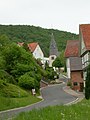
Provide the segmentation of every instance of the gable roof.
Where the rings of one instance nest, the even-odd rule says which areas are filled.
[[[79,55],[79,40],[68,40],[67,43],[65,51],[65,57],[78,57]]]
[[[90,50],[90,24],[81,24],[79,27],[80,30],[82,34],[85,45],[87,50]]]
[[[29,49],[31,52],[35,52],[34,51],[36,48],[38,44],[37,42],[33,42],[33,43],[28,44]]]

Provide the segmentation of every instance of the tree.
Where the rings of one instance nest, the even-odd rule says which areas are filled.
[[[57,57],[53,63],[53,65],[52,63],[53,67],[58,67],[59,68],[63,66],[59,57]]]
[[[32,76],[31,78],[27,73],[23,75],[19,78],[19,85],[24,88],[30,90],[33,88],[34,88],[35,84],[35,80]]]
[[[86,99],[90,99],[90,63],[89,66],[87,68],[87,74],[86,78],[85,91],[85,97]]]

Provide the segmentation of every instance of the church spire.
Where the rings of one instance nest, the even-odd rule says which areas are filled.
[[[56,43],[54,37],[53,33],[52,32],[51,37],[50,47],[50,51],[49,55],[53,55],[58,56],[58,51]]]

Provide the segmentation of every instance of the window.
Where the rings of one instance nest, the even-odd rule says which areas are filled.
[[[74,82],[73,85],[76,86],[79,84],[76,82]]]
[[[54,57],[51,57],[52,60],[54,60]]]

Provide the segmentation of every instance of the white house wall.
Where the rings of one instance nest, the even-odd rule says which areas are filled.
[[[81,37],[81,56],[86,50],[85,44],[83,38],[84,37]]]
[[[33,55],[36,59],[40,58],[43,64],[44,55],[40,47],[39,46],[38,44],[35,50],[34,49]]]
[[[82,65],[83,69],[86,68],[89,64],[89,52],[87,53],[83,56],[82,57]]]
[[[67,57],[66,61],[67,73],[68,78],[70,78],[70,59],[68,58]]]

